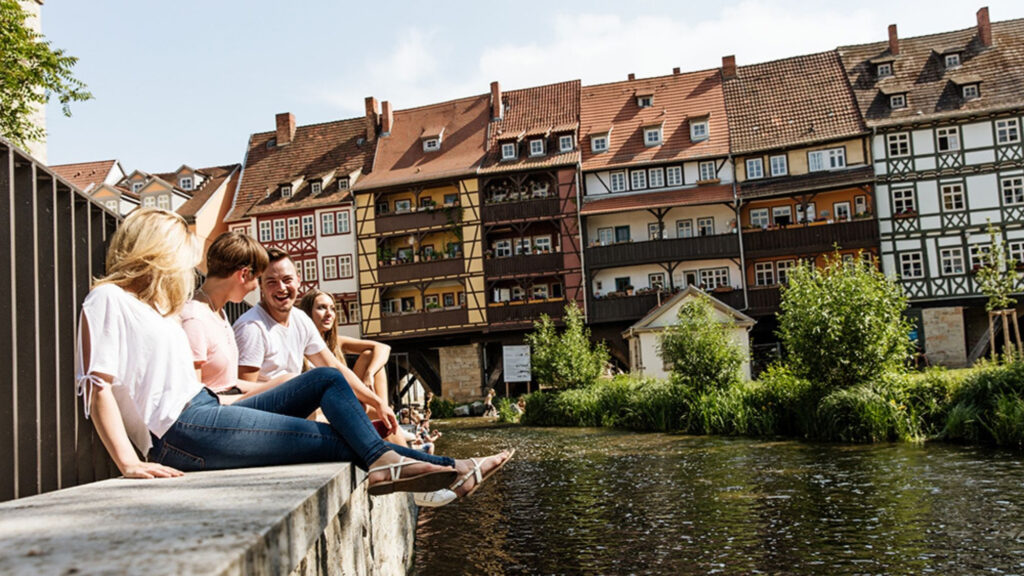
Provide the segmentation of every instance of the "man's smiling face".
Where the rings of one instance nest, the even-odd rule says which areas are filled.
[[[270,264],[263,274],[260,282],[263,305],[270,315],[279,322],[286,323],[298,294],[300,283],[295,267],[290,258],[284,258]]]

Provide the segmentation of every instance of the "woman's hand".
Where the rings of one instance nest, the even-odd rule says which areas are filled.
[[[142,479],[165,478],[184,476],[184,473],[178,470],[158,463],[138,461],[134,463],[126,465],[121,469],[122,473],[125,478],[138,478]]]

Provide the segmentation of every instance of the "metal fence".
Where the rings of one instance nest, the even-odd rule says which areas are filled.
[[[0,270],[4,270],[8,292],[0,294],[0,376],[0,500],[18,498],[106,478],[117,473],[90,422],[86,421],[74,390],[74,358],[78,312],[93,278],[103,273],[107,242],[118,225],[119,218],[100,207],[8,141],[0,139],[0,244]]]

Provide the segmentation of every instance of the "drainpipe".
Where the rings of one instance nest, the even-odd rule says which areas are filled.
[[[734,164],[733,167],[733,179],[732,186],[737,232],[740,259],[741,283],[743,291],[744,304],[741,311],[745,311],[749,309],[749,302],[746,277],[745,256],[743,245],[742,224],[741,220],[740,205],[735,177],[736,172]],[[730,164],[733,164],[733,159],[731,153],[727,156]]]
[[[577,208],[575,216],[577,220],[578,232],[576,236],[579,243],[579,250],[581,281],[581,287],[584,293],[583,304],[583,313],[585,319],[589,325],[589,306],[590,292],[591,288],[585,264],[584,256],[586,243],[585,238],[585,229],[583,228],[581,212],[582,206],[582,196],[581,165],[577,164],[575,173],[576,201]]]

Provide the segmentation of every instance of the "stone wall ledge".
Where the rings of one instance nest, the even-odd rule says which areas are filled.
[[[404,574],[411,565],[416,512],[411,496],[400,494],[370,498],[366,493],[365,473],[350,464],[331,463],[188,473],[182,478],[146,480],[112,479],[0,504],[0,574],[129,574],[166,575]]]

